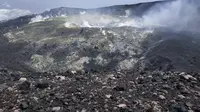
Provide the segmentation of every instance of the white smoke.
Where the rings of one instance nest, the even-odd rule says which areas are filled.
[[[80,15],[82,15],[86,14],[86,11],[82,11],[84,12],[80,12]]]
[[[106,15],[95,13],[96,14],[92,13],[92,14],[87,13],[83,15],[82,14],[80,15],[76,15],[68,17],[66,17],[66,21],[65,26],[68,27],[76,26],[83,27],[102,27],[100,28],[105,27],[116,27],[131,26],[136,25],[134,21],[134,20],[131,19],[124,16],[122,17],[115,17],[110,15]]]
[[[44,17],[40,15],[35,16],[37,17],[32,18],[30,23],[34,23],[44,21],[49,18],[51,17]]]
[[[7,20],[15,18],[26,15],[30,14],[32,13],[28,10],[14,9],[0,9],[0,21]]]
[[[143,27],[165,27],[177,29],[183,29],[185,30],[189,28],[193,27],[192,23],[197,22],[197,18],[199,18],[198,7],[198,6],[193,3],[188,1],[189,0],[175,0],[177,1],[173,1],[164,5],[159,5],[154,7],[147,13],[141,18],[141,22]]]

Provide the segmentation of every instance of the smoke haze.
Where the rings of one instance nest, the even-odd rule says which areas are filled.
[[[190,2],[187,0],[176,0],[178,1],[173,1],[164,5],[158,6],[160,5],[158,5],[154,7],[143,16],[142,21],[143,25],[146,27],[167,27],[182,30],[195,30],[200,25],[199,22],[199,6],[194,3],[195,2]]]

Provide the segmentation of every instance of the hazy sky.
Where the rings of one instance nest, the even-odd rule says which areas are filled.
[[[63,6],[64,7],[69,7],[86,8],[94,8],[99,7],[112,5],[125,4],[132,4],[140,2],[159,1],[157,0],[0,0],[0,8],[11,8],[24,9],[29,10],[34,13],[37,12],[41,12],[47,9],[49,9]]]

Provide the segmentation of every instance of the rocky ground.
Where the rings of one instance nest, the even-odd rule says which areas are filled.
[[[1,69],[0,72],[0,112],[107,112],[156,112],[200,112],[200,73],[195,73],[175,72],[147,71],[139,72],[135,71],[107,72],[98,72],[94,71],[88,72],[83,72],[71,71],[63,73],[27,73],[12,71],[5,69]]]

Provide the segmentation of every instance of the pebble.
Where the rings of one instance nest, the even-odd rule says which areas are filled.
[[[106,104],[105,103],[104,108],[107,108],[110,107]]]
[[[17,74],[11,74],[12,78],[11,77],[12,81],[18,81],[20,78],[21,77]]]
[[[164,90],[162,90],[160,91],[166,94],[168,94],[168,91]]]
[[[19,90],[28,90],[30,87],[30,82],[26,81],[22,82],[24,83],[19,84]]]
[[[86,109],[82,109],[81,112],[86,112],[87,110]]]
[[[183,99],[185,99],[185,96],[181,95],[178,95],[178,98]]]
[[[78,72],[74,71],[71,71],[72,74],[76,74]]]
[[[113,95],[107,94],[109,95],[106,95],[107,98],[109,98]]]
[[[35,97],[32,98],[37,102],[38,102],[39,98]]]
[[[189,102],[187,102],[186,105],[188,107],[192,107],[194,105]]]
[[[174,100],[170,100],[170,103],[176,103],[176,101]]]
[[[194,110],[188,110],[188,112],[194,112]]]
[[[14,110],[14,112],[20,112],[20,110]]]
[[[166,99],[165,96],[161,95],[159,95],[159,98],[162,100]]]
[[[163,89],[170,90],[171,89],[169,85],[165,84],[164,86],[163,84]]]
[[[117,86],[113,88],[115,91],[125,91],[125,88],[123,87]]]
[[[185,104],[174,104],[176,105],[171,105],[171,106],[170,110],[171,108],[170,112],[187,112],[187,110],[185,106],[183,105]]]
[[[0,84],[0,92],[1,92],[7,88],[8,86],[5,84]]]
[[[61,107],[53,107],[52,110],[53,112],[57,112],[61,110]]]
[[[20,105],[20,109],[23,110],[27,109],[29,106],[30,105],[26,102],[22,102]]]
[[[65,80],[65,76],[56,76],[56,78],[57,78],[61,81]]]
[[[187,79],[185,80],[194,79],[192,80],[197,80],[197,79],[190,75],[183,75],[183,78]]]
[[[40,89],[44,89],[49,87],[49,84],[44,82],[45,83],[37,83],[35,86],[35,87]]]
[[[12,87],[8,87],[8,91],[13,91],[14,89]]]
[[[158,94],[154,92],[153,95],[155,96],[159,95]]]
[[[161,110],[161,106],[157,103],[159,102],[153,101],[152,102],[153,108],[153,112],[162,112]]]
[[[20,82],[24,82],[28,80],[25,78],[20,78],[19,80]]]
[[[178,75],[185,75],[185,72],[182,72]]]
[[[120,104],[116,107],[123,108],[127,107],[127,105],[125,104]]]

